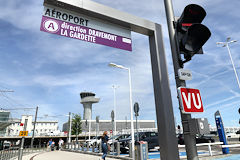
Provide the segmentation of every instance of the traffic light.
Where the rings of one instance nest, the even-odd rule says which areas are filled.
[[[182,64],[190,60],[194,54],[203,54],[202,47],[209,38],[210,38],[211,34],[210,30],[205,26],[201,23],[205,17],[206,13],[204,9],[200,6],[195,4],[191,4],[187,6],[186,6],[180,18],[178,19],[177,24],[177,36],[180,54],[184,54],[185,61],[182,61]]]

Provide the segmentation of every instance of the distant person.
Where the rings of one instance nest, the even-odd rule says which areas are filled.
[[[62,139],[61,137],[58,143],[59,147],[59,150],[61,150],[63,145],[64,145],[64,141]]]
[[[51,148],[52,142],[53,142],[51,138],[48,142],[47,149],[50,150]]]
[[[51,151],[54,151],[55,147],[55,142],[53,140],[51,146]]]
[[[102,160],[105,160],[106,155],[107,157],[108,148],[109,150],[108,142],[109,138],[107,134],[108,134],[107,131],[104,131],[103,135],[101,139],[102,139],[102,147],[101,145],[103,154],[102,156]]]

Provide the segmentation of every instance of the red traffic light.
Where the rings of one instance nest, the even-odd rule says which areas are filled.
[[[207,41],[210,38],[211,34],[210,30],[205,26],[201,24],[206,15],[206,11],[200,6],[195,4],[190,4],[184,8],[184,10],[177,22],[177,36],[179,44],[179,48],[180,54],[184,54],[184,56],[185,60],[181,62],[185,63],[191,59],[194,54],[203,54],[202,47]]]
[[[20,123],[20,126],[24,126],[24,123]]]
[[[180,22],[178,23],[201,23],[204,18],[205,18],[206,14],[205,10],[200,6],[195,4],[191,4],[185,7],[183,12],[181,16],[178,21]]]

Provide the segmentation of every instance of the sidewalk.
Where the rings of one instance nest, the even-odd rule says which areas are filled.
[[[97,156],[86,154],[76,153],[72,152],[60,151],[55,151],[51,152],[46,152],[38,154],[34,154],[26,156],[23,157],[23,160],[81,160],[97,160],[101,159],[101,156]],[[115,160],[117,159],[109,158],[107,156],[106,160]]]

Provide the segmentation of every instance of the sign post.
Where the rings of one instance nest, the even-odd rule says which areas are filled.
[[[138,128],[137,122],[137,118],[139,115],[139,104],[136,102],[134,105],[134,109],[136,120],[136,125],[137,137],[137,141],[139,141]]]
[[[112,130],[110,130],[111,136],[113,137],[114,123],[114,119],[115,115],[113,109],[111,112],[111,117],[112,121],[111,119],[112,123]],[[114,152],[114,139],[112,139],[112,152]]]
[[[25,138],[24,136],[27,136],[28,132],[29,131],[26,131],[27,126],[28,118],[25,118],[24,127],[23,131],[20,131],[19,137],[21,134],[23,136],[21,141],[21,145],[19,151],[18,160],[22,160],[24,146],[24,142]]]
[[[80,14],[85,14],[90,15],[95,18],[106,22],[120,26],[120,28],[125,28],[131,31],[145,35],[149,37],[150,54],[151,60],[153,81],[155,102],[156,113],[158,128],[160,149],[161,155],[160,153],[161,159],[179,160],[178,146],[175,133],[175,127],[173,111],[170,88],[167,67],[166,59],[163,42],[162,29],[161,25],[117,10],[100,4],[89,0],[44,0],[44,6],[54,6],[54,8],[59,8],[68,11],[76,12]],[[130,37],[119,35],[127,38],[128,45],[122,45],[130,50]],[[134,149],[132,145],[133,159],[135,158]],[[116,43],[119,45],[124,43]]]

